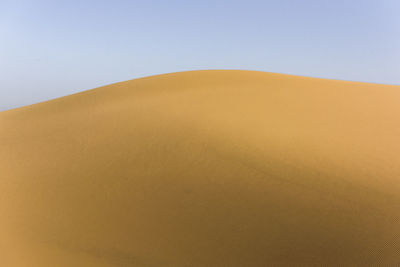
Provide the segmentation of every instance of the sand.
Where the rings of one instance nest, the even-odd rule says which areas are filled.
[[[49,101],[0,113],[0,265],[6,267],[103,266],[396,266],[400,261],[400,86],[341,81],[250,71],[222,71],[194,71],[154,76],[118,83]]]

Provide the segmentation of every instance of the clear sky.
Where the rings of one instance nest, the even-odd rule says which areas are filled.
[[[237,69],[258,70],[326,78],[393,84],[400,84],[400,0],[278,0],[274,1],[262,0],[204,0],[200,1],[152,0],[135,1],[111,0],[0,0],[0,110],[21,106],[89,89],[116,82],[155,74],[198,69]]]

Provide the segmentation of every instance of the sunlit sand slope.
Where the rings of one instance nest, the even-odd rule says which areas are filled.
[[[50,101],[0,113],[0,265],[5,267],[96,266],[396,266],[400,263],[400,86],[394,86],[318,79],[251,71],[194,71],[148,77],[107,86]]]

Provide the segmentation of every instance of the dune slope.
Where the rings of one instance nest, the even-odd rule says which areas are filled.
[[[0,113],[0,262],[1,266],[298,266],[396,266],[400,261],[400,86],[394,86],[340,81],[249,71],[195,71],[154,76],[115,84],[41,103]]]

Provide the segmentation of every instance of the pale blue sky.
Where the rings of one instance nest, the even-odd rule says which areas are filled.
[[[121,81],[149,75],[187,70],[206,69],[248,69],[338,79],[393,84],[400,84],[400,0],[291,0],[259,0],[204,1],[148,0],[138,1],[108,0],[71,0],[67,1],[33,0],[0,0],[0,110],[21,106]]]

